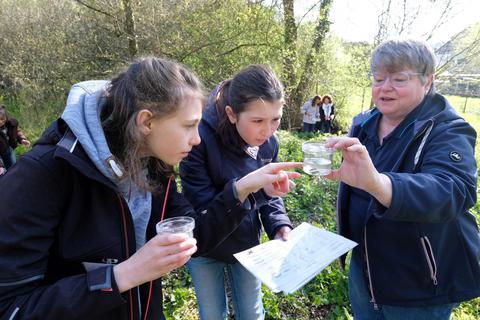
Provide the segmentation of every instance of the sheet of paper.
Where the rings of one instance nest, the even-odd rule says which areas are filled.
[[[314,277],[334,260],[357,245],[356,243],[339,235],[313,226],[304,222],[290,232],[289,241],[277,240],[272,240],[249,249],[238,253],[234,255],[241,264],[270,288],[274,292],[282,291],[286,293],[292,293],[304,285]]]

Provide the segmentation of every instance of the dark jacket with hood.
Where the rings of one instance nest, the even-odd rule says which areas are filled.
[[[119,192],[116,185],[98,170],[66,123],[61,119],[51,125],[30,152],[21,157],[16,166],[0,179],[0,299],[0,320],[21,319],[144,319],[149,287],[148,283],[120,294],[113,275],[112,266],[125,260],[136,252],[135,230],[127,202]],[[211,202],[202,214],[197,214],[188,202],[177,191],[174,181],[169,189],[165,217],[185,215],[194,217],[196,221],[194,235],[198,242],[198,254],[205,253],[228,235],[252,209],[249,199],[241,204],[235,197],[231,182],[226,184],[224,193]],[[151,213],[146,232],[146,240],[155,236],[155,225],[160,219],[165,197],[165,187],[152,197]],[[165,319],[162,310],[162,294],[161,279],[153,281],[147,319]],[[167,185],[166,177],[163,185]]]
[[[471,299],[480,295],[480,238],[475,217],[468,211],[476,202],[477,167],[474,156],[476,133],[472,127],[461,118],[440,94],[427,95],[423,101],[400,125],[402,129],[392,132],[393,139],[400,139],[402,147],[394,150],[383,150],[384,154],[394,152],[391,163],[378,163],[392,182],[392,198],[390,208],[385,208],[372,197],[365,193],[369,200],[368,208],[364,219],[354,219],[348,213],[355,210],[355,203],[349,203],[354,189],[341,182],[338,200],[338,222],[340,234],[359,242],[358,250],[362,250],[366,282],[370,281],[370,292],[373,302],[387,305],[408,306],[426,306],[453,303]],[[354,118],[350,135],[357,138],[369,149],[370,141],[377,139],[376,132],[368,129],[381,115],[377,108]],[[375,167],[377,159],[372,158]]]
[[[277,161],[278,149],[278,142],[275,136],[270,137],[264,144],[259,147],[256,158],[250,155],[243,149],[232,144],[224,148],[216,130],[219,122],[218,113],[215,106],[216,88],[211,95],[203,114],[199,129],[200,136],[202,140],[200,144],[194,147],[187,158],[180,163],[180,172],[184,194],[197,211],[202,211],[215,200],[223,196],[231,182],[269,163]],[[214,250],[203,256],[214,258],[229,263],[237,262],[233,254],[247,249],[260,243],[262,225],[271,240],[282,226],[292,226],[284,208],[283,200],[278,197],[270,198],[261,190],[249,197],[256,205],[242,221],[240,225],[221,243]],[[211,227],[213,232],[221,226],[213,225]],[[225,211],[224,215],[229,215],[230,211]]]

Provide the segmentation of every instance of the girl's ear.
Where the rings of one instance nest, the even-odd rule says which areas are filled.
[[[137,128],[141,131],[143,135],[147,136],[151,133],[153,116],[152,112],[146,109],[141,109],[138,113],[136,117],[136,124]]]
[[[227,105],[225,108],[225,111],[228,117],[230,122],[233,124],[235,124],[237,121],[237,115],[236,115],[231,107]]]

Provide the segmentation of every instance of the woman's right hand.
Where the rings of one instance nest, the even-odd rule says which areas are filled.
[[[369,193],[379,201],[383,205],[388,208],[390,205],[392,197],[392,186],[390,178],[384,174],[378,172],[373,163],[366,148],[357,138],[345,137],[332,137],[327,140],[327,147],[341,150],[342,154],[343,160],[339,169],[333,170],[324,178],[335,180],[340,180],[349,185],[363,190]]]
[[[283,171],[294,168],[302,167],[304,163],[298,162],[280,162],[278,163],[270,163],[248,174],[236,182],[235,186],[238,193],[238,197],[241,202],[245,201],[245,200],[250,193],[254,193],[263,188],[269,196],[285,196],[291,188],[295,187],[295,183],[291,180],[300,177],[300,173],[295,172]]]
[[[151,239],[133,255],[129,258],[113,268],[115,279],[120,292],[121,293],[149,281],[155,280],[171,271],[184,265],[197,250],[196,243],[196,239],[190,238],[185,234],[168,234],[167,233],[157,235]]]

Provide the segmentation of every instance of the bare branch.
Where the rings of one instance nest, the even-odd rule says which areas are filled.
[[[377,45],[384,40],[385,37],[388,33],[388,29],[390,14],[392,0],[388,0],[387,6],[385,10],[378,16],[378,24],[379,26],[377,34],[374,39],[374,43],[375,47]]]
[[[192,49],[181,56],[182,57],[176,58],[181,62],[182,62],[187,58],[193,54],[197,53],[205,48],[216,45],[218,45],[231,41],[239,36],[244,33],[244,31],[240,31],[230,37],[229,37],[215,41],[205,43],[198,46]]]
[[[233,48],[229,50],[222,53],[216,55],[217,57],[227,55],[243,47],[248,47],[265,46],[270,46],[270,44],[266,43],[248,43],[244,44],[240,44]]]
[[[405,29],[405,27],[407,16],[407,3],[406,5],[407,0],[404,0],[403,3],[403,13],[399,28],[399,34],[402,34]]]
[[[73,0],[76,2],[94,11],[107,16],[111,18],[116,19],[116,17],[109,13],[98,8],[93,7],[93,6],[88,4],[81,0]]]
[[[464,57],[467,61],[474,57],[478,56],[480,53],[480,30],[479,30],[473,41],[467,46],[458,52],[448,58],[441,66],[437,67],[436,75],[443,73],[449,66],[451,62],[455,60],[459,56],[466,54]],[[458,38],[465,33],[463,31],[459,33],[453,38]],[[454,40],[450,40],[439,48],[444,48],[447,44],[452,42]]]
[[[308,9],[304,15],[299,19],[298,25],[300,25],[304,18],[314,9],[319,5],[321,6],[323,1],[324,0],[320,0],[318,1]]]
[[[426,41],[430,40],[432,38],[434,31],[435,31],[441,26],[449,20],[446,18],[451,9],[452,1],[453,0],[448,0],[444,9],[442,13],[437,21],[428,34],[427,38],[426,36]]]

